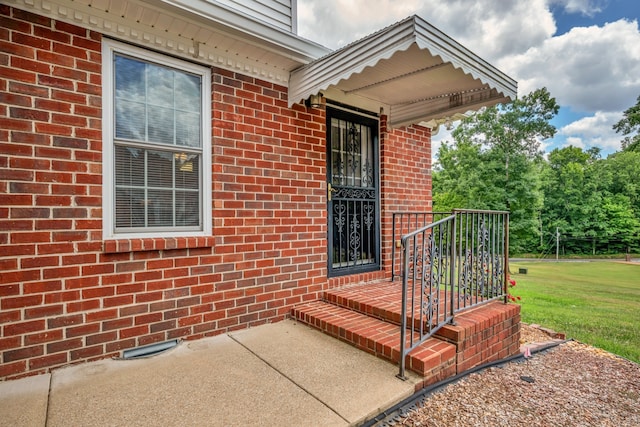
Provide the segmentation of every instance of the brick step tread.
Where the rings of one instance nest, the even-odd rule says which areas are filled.
[[[293,316],[299,321],[314,327],[334,337],[351,344],[360,349],[396,364],[400,357],[400,330],[398,326],[366,315],[358,312],[323,301],[316,301],[294,307],[292,311]],[[444,369],[456,364],[456,345],[434,338],[429,338],[406,357],[406,368],[424,377],[428,377],[442,374]],[[415,340],[418,334],[414,333]],[[408,343],[411,337],[407,337]]]
[[[367,284],[367,286],[355,286],[325,291],[324,298],[327,302],[400,326],[401,312],[401,301],[402,295],[401,284],[385,280]],[[511,316],[513,311],[516,310],[514,306],[501,304],[497,301],[492,303],[487,303],[458,312],[455,317],[458,328],[447,324],[437,332],[435,336],[444,336],[448,339],[456,340],[461,339],[460,335],[464,336],[472,333],[477,329],[484,329],[487,323],[497,315],[503,320]],[[419,330],[419,323],[415,325],[415,329]],[[417,312],[414,321],[419,317]]]
[[[386,280],[372,283],[362,286],[355,286],[329,290],[324,292],[324,299],[329,302],[400,326],[402,310],[402,284],[398,282],[391,282]],[[450,296],[440,291],[440,314],[442,321],[450,309]],[[420,330],[420,303],[415,303],[414,308],[414,314],[413,319],[415,324],[414,329]],[[416,302],[420,300],[420,288],[414,289],[414,295],[408,295],[408,299],[414,297]],[[412,320],[408,317],[408,322]]]
[[[329,290],[325,292],[324,296],[325,300],[333,304],[346,308],[398,325],[400,324],[402,304],[402,284],[398,282],[380,281],[378,282],[370,283],[365,286],[355,286]]]

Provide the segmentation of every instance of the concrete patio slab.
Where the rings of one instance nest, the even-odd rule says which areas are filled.
[[[47,427],[76,425],[81,426],[150,426],[154,425],[173,426],[260,426],[293,425],[346,426],[348,422],[227,335],[183,343],[168,352],[150,358],[134,360],[104,360],[58,370],[53,374]],[[261,327],[254,330],[270,335],[270,330]]]
[[[412,394],[420,378],[412,375],[407,382],[395,378],[397,367],[291,319],[281,322],[219,336],[180,343],[177,347],[152,357],[130,360],[104,360],[66,367],[48,374],[0,383],[0,426],[22,427],[93,426],[313,426],[338,426],[357,425]]]
[[[45,426],[47,414],[47,405],[51,375],[49,374],[28,377],[16,380],[0,382],[0,426],[5,427],[28,426],[32,426],[36,427]]]
[[[421,380],[418,376],[410,374],[408,381],[402,381],[395,377],[398,367],[326,335],[317,330],[291,320],[280,322],[234,333],[230,336],[243,345],[278,371],[353,424],[361,423],[414,393],[416,384]]]

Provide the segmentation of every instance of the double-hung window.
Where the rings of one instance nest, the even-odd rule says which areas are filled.
[[[105,238],[162,237],[207,235],[211,233],[211,190],[210,71],[205,67],[109,40],[104,40],[103,57],[103,168],[103,221]]]

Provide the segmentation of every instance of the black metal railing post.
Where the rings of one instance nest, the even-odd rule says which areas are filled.
[[[454,211],[452,217],[450,228],[451,229],[450,236],[450,295],[450,308],[451,324],[455,326],[455,309],[454,305],[455,299],[455,269],[457,260],[456,259],[457,254],[456,250],[457,230],[456,231],[457,223],[456,218],[458,214]]]
[[[409,247],[407,244],[407,237],[403,236],[402,240],[403,260],[403,270],[404,272],[402,280],[402,304],[401,315],[400,346],[399,374],[396,376],[402,380],[406,380],[405,374],[405,353],[406,339],[407,317],[407,301],[408,281],[409,259]]]
[[[395,263],[396,257],[396,249],[397,245],[396,240],[397,239],[396,232],[397,232],[396,223],[397,213],[392,213],[392,243],[391,254],[392,266],[391,271],[392,269],[391,281],[394,281],[396,273]]]
[[[509,213],[505,213],[503,222],[504,224],[503,237],[504,235],[504,246],[503,250],[504,256],[504,286],[503,290],[504,294],[504,304],[508,303],[509,269]]]

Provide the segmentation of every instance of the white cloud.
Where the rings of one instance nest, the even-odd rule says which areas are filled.
[[[599,112],[592,115],[573,122],[559,129],[558,134],[566,138],[566,145],[572,145],[584,149],[594,147],[599,147],[605,152],[619,151],[622,137],[613,130],[612,126],[623,117],[623,112]]]
[[[483,58],[493,63],[519,81],[520,95],[546,85],[562,106],[571,106],[574,111],[615,111],[631,106],[640,90],[640,33],[637,22],[620,20],[603,26],[578,27],[560,36],[552,37],[557,29],[550,9],[551,5],[561,5],[567,13],[594,14],[602,9],[603,0],[531,0],[527,1],[463,0],[408,0],[401,2],[389,0],[298,0],[299,34],[332,48],[337,48],[363,37],[413,14],[417,14]]]
[[[568,13],[579,13],[584,16],[592,17],[597,13],[602,11],[602,9],[605,4],[602,0],[555,0],[550,3],[555,4],[559,4],[563,6],[564,10]]]
[[[565,146],[571,146],[579,148],[584,150],[587,146],[586,147],[585,143],[582,138],[578,137],[568,137],[567,139],[566,137],[566,142]]]
[[[496,2],[495,0],[450,0],[446,2],[439,0],[406,0],[401,2],[389,0],[298,0],[299,35],[331,48],[337,48],[363,37],[412,15],[416,14],[430,23],[486,60],[494,61],[505,55],[524,52],[531,46],[540,44],[554,33],[556,29],[553,17],[544,0],[540,0]]]
[[[553,17],[544,0],[514,1],[507,1],[481,0],[477,1],[459,0],[443,2],[439,0],[430,0],[418,11],[419,15],[483,58],[493,63],[505,56],[524,52],[532,46],[539,45],[555,33],[556,28]]]
[[[540,142],[540,147],[541,151],[545,154],[543,156],[548,159],[548,153],[554,148],[553,145],[554,145],[553,140],[551,140],[547,139]]]
[[[560,13],[575,14],[592,17],[610,6],[609,0],[535,0],[521,1],[469,0],[406,0],[402,2],[390,0],[298,0],[299,34],[334,49],[364,37],[415,13],[484,59],[488,61],[518,81],[520,96],[542,87],[547,87],[563,109],[567,108],[586,117],[562,127],[556,141],[545,141],[545,148],[556,146],[560,139],[581,147],[600,146],[604,151],[618,149],[621,137],[610,128],[621,116],[620,112],[635,104],[640,91],[640,34],[637,21],[620,20],[600,26],[576,27],[559,36],[554,36],[556,29],[552,8]],[[433,138],[433,150],[434,156],[442,140],[451,139],[445,130]]]
[[[298,29],[301,36],[317,42],[330,48],[336,49],[357,40],[396,22],[414,14],[423,2],[415,0],[408,0],[401,2],[389,0],[298,0]]]
[[[596,26],[575,28],[560,36],[548,39],[540,46],[529,49],[526,53],[501,60],[503,67],[519,81],[519,94],[525,94],[537,88],[546,86],[561,106],[569,106],[575,111],[586,112],[623,110],[634,104],[640,89],[640,34],[636,20],[632,22],[621,20],[600,27]]]

